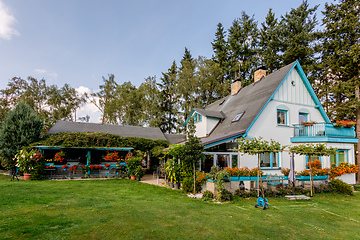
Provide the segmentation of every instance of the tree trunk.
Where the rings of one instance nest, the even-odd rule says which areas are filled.
[[[357,183],[360,183],[360,153],[360,141],[359,143],[358,141],[357,146],[355,153],[356,151],[355,157],[356,155],[356,163],[358,167],[357,179]],[[360,140],[360,109],[358,108],[357,107],[356,114],[356,137],[359,138],[359,142]],[[359,91],[359,87],[358,85],[355,89],[355,95],[358,101],[360,101]]]

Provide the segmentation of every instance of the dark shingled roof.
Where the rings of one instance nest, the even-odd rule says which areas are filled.
[[[225,114],[221,111],[214,111],[203,109],[196,108],[193,110],[204,116],[208,117],[212,117],[222,119],[226,118]]]
[[[61,132],[91,132],[108,133],[125,137],[137,137],[150,139],[155,140],[159,139],[163,140],[167,140],[164,135],[159,128],[144,127],[132,126],[116,125],[108,124],[90,123],[76,122],[62,121],[58,120],[54,125],[48,132],[48,134],[53,134]]]
[[[182,142],[186,140],[187,138],[186,134],[164,134],[164,135],[170,144],[174,144]]]
[[[249,85],[241,89],[237,94],[223,98],[209,105],[205,109],[205,111],[222,112],[227,116],[214,130],[208,138],[203,139],[203,143],[208,142],[208,140],[216,141],[216,139],[221,140],[224,136],[246,131],[265,105],[266,103],[278,87],[295,63],[295,62],[280,69],[256,82]],[[232,121],[239,113],[244,111],[245,112],[239,121],[233,122]]]

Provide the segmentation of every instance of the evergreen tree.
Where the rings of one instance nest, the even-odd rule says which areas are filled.
[[[317,10],[318,6],[309,9],[308,1],[304,1],[298,8],[294,9],[282,16],[279,25],[280,30],[279,34],[282,43],[280,49],[282,56],[282,64],[285,65],[289,64],[294,61],[298,60],[307,75],[310,82],[313,83],[315,78],[311,74],[314,69],[316,61],[316,54],[315,49],[317,33],[315,29],[317,23],[315,11]]]
[[[0,127],[0,150],[1,162],[2,166],[9,170],[13,169],[15,166],[15,162],[14,157],[17,151],[23,147],[28,146],[33,142],[38,140],[42,131],[43,123],[39,116],[34,112],[30,106],[23,101],[20,101],[13,110],[10,111],[6,116]]]
[[[281,67],[281,61],[279,53],[280,49],[281,43],[279,39],[279,33],[278,20],[275,16],[275,13],[272,12],[272,9],[270,9],[266,17],[265,22],[261,24],[262,28],[260,29],[259,38],[259,53],[261,60],[261,65],[265,67],[269,74]]]
[[[239,72],[240,76],[239,76],[242,81],[242,85],[245,86],[252,82],[253,82],[253,73],[256,69],[258,65],[258,32],[257,23],[254,18],[254,16],[251,17],[243,11],[240,18],[234,20],[228,32],[229,32],[228,42],[229,46],[230,70],[230,74],[231,78],[235,80],[235,73]]]
[[[221,75],[219,79],[219,83],[217,84],[225,84],[225,82],[231,82],[229,70],[229,62],[228,49],[228,45],[226,39],[226,32],[224,29],[222,24],[218,22],[217,29],[217,30],[215,34],[215,38],[211,44],[214,52],[213,61],[218,64],[221,70]],[[229,94],[230,89],[227,89],[227,90],[226,94],[222,94],[225,96]]]
[[[194,60],[191,55],[190,51],[185,47],[185,52],[183,57],[181,61],[181,65],[178,74],[179,81],[178,86],[178,91],[180,94],[180,99],[182,114],[178,117],[179,123],[177,131],[182,132],[184,127],[183,124],[191,112],[193,108],[198,107],[199,102],[198,104],[195,100],[198,86],[196,75],[196,64]]]
[[[360,80],[360,0],[338,0],[339,4],[325,4],[325,8],[323,22],[325,29],[323,33],[323,61],[324,73],[322,79],[322,88],[327,104],[325,108],[332,119],[342,120],[345,119],[357,121],[356,128],[356,134],[359,139],[360,135],[360,98],[359,94]],[[357,160],[357,165],[360,166],[360,157],[358,153]],[[357,151],[360,152],[360,142],[357,145]],[[360,170],[358,173],[358,182],[360,182]]]
[[[180,107],[179,102],[179,94],[177,90],[178,88],[177,68],[175,60],[166,73],[162,73],[161,81],[158,85],[160,89],[160,110],[161,114],[160,117],[161,119],[159,127],[165,133],[173,133],[176,129],[178,125],[178,115]]]

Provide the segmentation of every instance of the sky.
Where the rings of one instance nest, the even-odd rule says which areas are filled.
[[[120,84],[129,80],[133,85],[139,86],[148,76],[156,76],[157,80],[162,76],[162,72],[166,72],[174,60],[179,63],[184,53],[185,47],[189,49],[193,57],[202,56],[210,58],[213,53],[211,43],[215,36],[217,25],[220,21],[226,30],[230,27],[235,18],[239,18],[242,11],[255,18],[260,26],[271,7],[278,18],[301,4],[302,0],[253,0],[249,1],[239,0],[185,0],[181,1],[161,0],[18,0],[0,0],[0,89],[5,89],[9,80],[14,77],[26,78],[31,76],[39,80],[44,78],[49,86],[54,84],[61,88],[66,82],[81,92],[97,91],[103,82],[102,77],[106,77],[110,74],[114,74],[116,82]],[[99,122],[100,115],[95,106],[85,105],[78,111],[77,116],[90,115],[90,122]],[[308,0],[311,7],[320,4],[317,16],[321,19],[321,12],[324,8],[324,0]]]

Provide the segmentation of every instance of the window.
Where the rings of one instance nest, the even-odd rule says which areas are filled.
[[[299,113],[299,123],[304,122],[306,122],[308,119],[308,114],[306,113]]]
[[[278,153],[260,153],[260,167],[263,168],[278,168]]]
[[[335,154],[331,154],[330,157],[330,163],[331,165],[334,164],[337,166],[341,163],[345,163],[347,162],[348,164],[348,150],[337,150],[337,153]]]
[[[280,125],[287,125],[287,111],[285,110],[279,110],[278,108],[277,113],[277,124]]]
[[[306,156],[306,165],[305,163],[306,169],[309,169],[308,165],[307,167],[309,161],[311,162],[317,160],[319,160],[322,166],[321,160],[321,156],[316,155],[312,155],[310,156]]]
[[[194,118],[194,123],[196,123],[202,121],[202,115],[197,113],[195,114],[193,120]]]
[[[233,122],[239,121],[244,114],[246,112],[241,112],[239,113],[238,113],[232,121]]]

